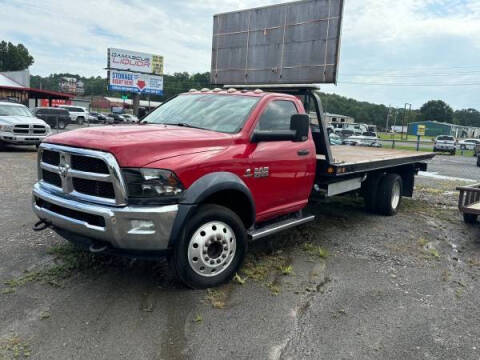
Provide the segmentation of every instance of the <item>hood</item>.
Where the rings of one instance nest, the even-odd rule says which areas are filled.
[[[24,124],[31,124],[46,125],[46,123],[42,120],[34,117],[20,116],[0,116],[0,123],[9,125]]]
[[[112,153],[116,158],[121,167],[142,167],[152,162],[181,155],[209,151],[217,151],[225,148],[232,143],[232,135],[211,131],[173,126],[159,125],[138,125],[134,126],[114,126],[85,128],[58,134],[48,137],[45,142],[69,146],[100,150]]]

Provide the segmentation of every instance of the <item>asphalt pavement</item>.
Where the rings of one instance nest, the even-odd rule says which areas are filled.
[[[150,262],[87,254],[70,247],[51,229],[35,233],[31,228],[36,219],[31,210],[31,188],[36,178],[36,154],[33,147],[8,148],[0,153],[0,359],[350,359],[480,359],[480,325],[479,294],[480,257],[479,226],[466,226],[457,211],[455,186],[466,183],[456,178],[479,180],[480,172],[474,158],[438,156],[429,164],[429,173],[418,177],[414,199],[404,199],[398,216],[386,217],[367,214],[360,198],[340,197],[311,204],[309,208],[317,217],[315,222],[251,244],[248,257],[236,280],[217,289],[191,291],[173,280],[164,259]]]

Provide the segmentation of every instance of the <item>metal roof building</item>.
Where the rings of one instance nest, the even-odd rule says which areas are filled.
[[[47,99],[49,102],[49,106],[51,106],[51,101],[57,99],[68,100],[74,97],[71,95],[53,91],[30,88],[29,86],[25,86],[15,81],[4,73],[0,73],[0,100],[4,100],[21,103],[27,106],[29,105],[29,99],[34,99],[35,103],[35,106],[38,106],[38,99]]]
[[[425,136],[430,136],[435,137],[441,135],[449,135],[453,136],[457,138],[475,138],[480,137],[480,128],[476,127],[463,126],[449,123],[433,121],[422,121],[418,122],[413,122],[408,124],[408,135],[416,135],[417,131],[418,125],[425,125]]]

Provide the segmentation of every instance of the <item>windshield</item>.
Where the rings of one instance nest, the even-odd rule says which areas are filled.
[[[239,132],[251,110],[258,101],[260,97],[242,96],[234,96],[207,94],[196,94],[194,95],[181,95],[162,105],[153,112],[146,116],[142,122],[156,124],[169,124],[194,127],[221,132],[234,133]]]
[[[4,105],[0,104],[0,116],[17,116],[32,117],[32,115],[28,108],[24,106],[20,105]]]
[[[437,140],[441,140],[454,141],[454,138],[450,136],[438,136]]]

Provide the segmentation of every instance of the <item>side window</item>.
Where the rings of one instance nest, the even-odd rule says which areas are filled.
[[[257,130],[290,130],[290,119],[292,115],[298,113],[298,112],[294,103],[290,101],[281,100],[277,100],[269,103],[264,111],[261,116],[259,121],[257,125]]]

